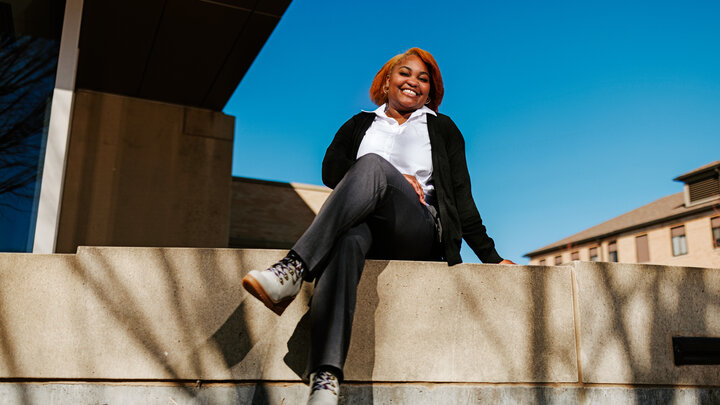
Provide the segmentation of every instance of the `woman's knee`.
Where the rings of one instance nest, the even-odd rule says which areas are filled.
[[[373,153],[369,153],[362,156],[355,161],[355,166],[361,167],[365,170],[375,170],[384,171],[388,166],[392,167],[392,165],[384,158],[377,154]]]
[[[383,183],[392,175],[393,171],[397,172],[394,166],[384,158],[379,155],[372,153],[370,153],[358,158],[353,167],[353,175],[360,175],[365,178],[374,178]]]

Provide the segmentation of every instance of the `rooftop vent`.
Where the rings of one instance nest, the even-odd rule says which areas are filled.
[[[685,201],[688,206],[711,200],[720,197],[720,161],[716,161],[709,164],[682,175],[674,179],[676,181],[681,181],[685,183]]]

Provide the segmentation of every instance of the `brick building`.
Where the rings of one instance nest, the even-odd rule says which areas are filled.
[[[573,235],[526,254],[530,259],[530,264],[541,265],[556,265],[575,260],[657,264],[704,267],[720,267],[720,161],[716,161],[673,179],[684,183],[684,191],[660,199]]]

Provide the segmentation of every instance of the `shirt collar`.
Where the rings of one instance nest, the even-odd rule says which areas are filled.
[[[419,116],[427,114],[431,114],[437,116],[436,112],[426,106],[424,106],[419,109],[414,111],[408,119],[409,120]],[[371,111],[361,110],[364,112],[370,112],[375,113],[379,117],[387,119],[393,119],[387,116],[385,112],[387,105],[386,103],[379,106],[376,110]]]

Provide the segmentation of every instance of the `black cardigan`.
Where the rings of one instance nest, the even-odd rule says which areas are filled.
[[[438,117],[427,113],[427,123],[432,152],[433,178],[440,219],[442,223],[442,237],[444,258],[450,266],[461,262],[460,249],[463,237],[480,260],[486,263],[498,263],[503,260],[498,254],[494,246],[494,241],[488,236],[471,194],[471,185],[465,155],[465,147],[462,135],[454,123],[448,116],[438,113]],[[355,161],[361,141],[374,119],[375,112],[361,112],[350,119],[339,129],[327,150],[322,165],[322,177],[324,184],[332,189],[337,185]]]

